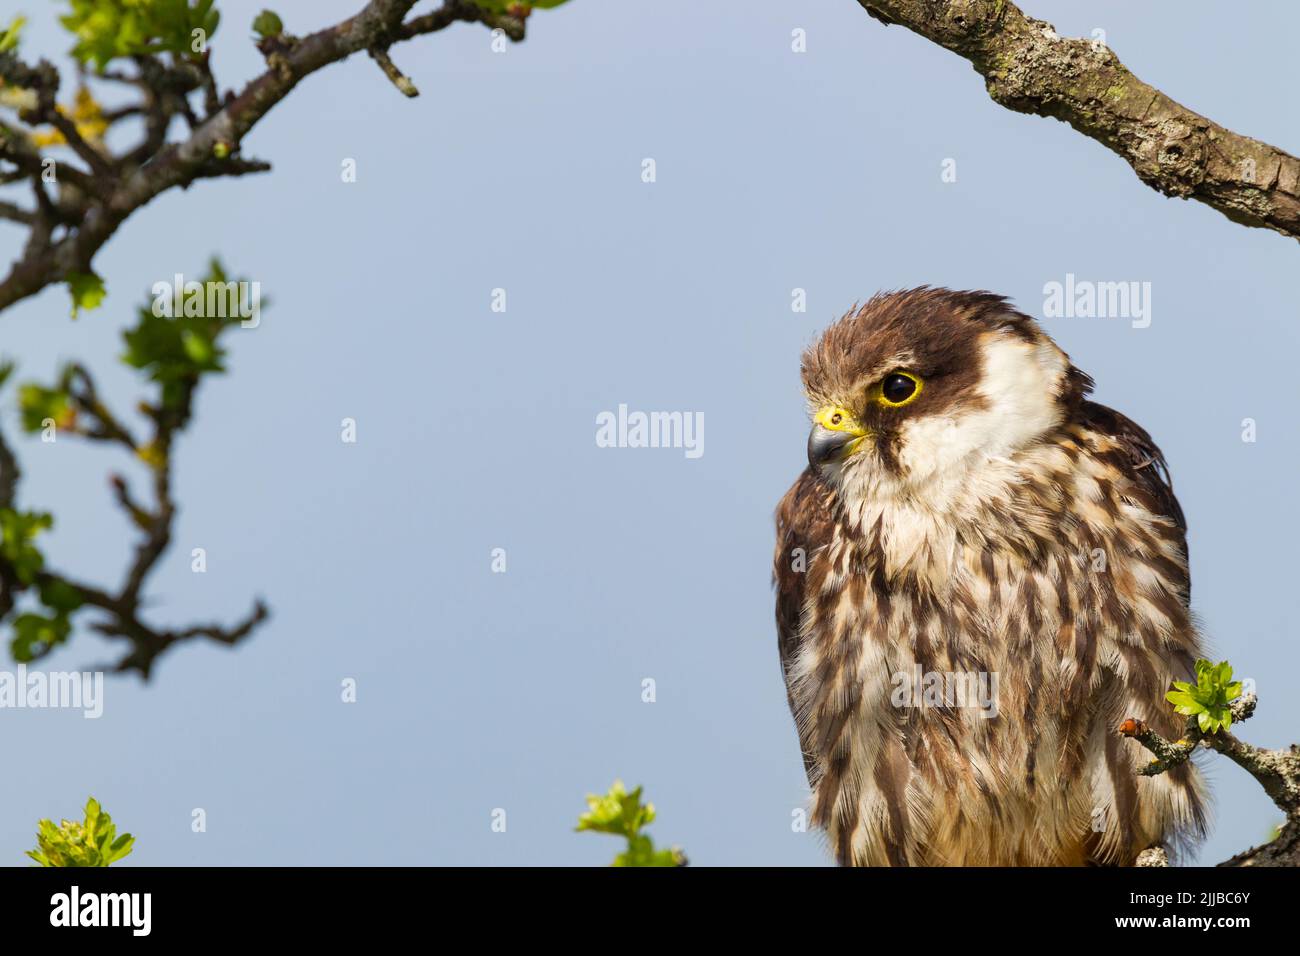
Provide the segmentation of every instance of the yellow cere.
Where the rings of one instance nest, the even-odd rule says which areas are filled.
[[[835,406],[828,406],[819,410],[814,417],[815,423],[829,430],[836,431],[844,431],[859,435],[866,434],[864,430],[849,411],[841,407]]]

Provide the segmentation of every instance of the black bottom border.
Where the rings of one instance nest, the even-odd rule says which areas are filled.
[[[957,939],[989,939],[986,933],[1043,933],[1045,941],[1100,934],[1154,936],[1199,933],[1221,941],[1254,930],[1277,933],[1294,927],[1297,881],[1292,870],[1189,868],[1041,870],[1017,869],[911,870],[743,869],[692,866],[674,870],[499,868],[220,868],[7,869],[0,872],[0,890],[7,934],[180,940],[237,941],[279,937],[335,943],[352,935],[372,942],[390,935],[396,941],[412,930],[473,925],[496,938],[539,931],[585,937],[662,935],[665,941],[702,921],[732,936],[752,927],[765,935],[784,923],[797,934],[863,932],[865,940],[902,939],[912,948],[950,951]],[[120,926],[70,925],[117,916]],[[143,934],[144,894],[148,894],[148,935]]]

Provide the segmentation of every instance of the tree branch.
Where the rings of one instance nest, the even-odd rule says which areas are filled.
[[[42,105],[38,119],[55,124],[75,151],[93,168],[87,173],[59,164],[58,178],[74,187],[86,206],[59,241],[30,243],[0,284],[0,311],[77,272],[91,272],[90,261],[129,216],[165,191],[206,178],[243,175],[268,169],[267,163],[243,160],[236,155],[243,139],[302,79],[359,51],[387,50],[390,45],[445,28],[456,21],[477,22],[501,29],[515,41],[524,38],[523,20],[487,12],[468,0],[446,0],[440,10],[403,22],[417,0],[369,0],[356,16],[303,38],[283,36],[269,39],[266,70],[220,104],[207,61],[188,70],[184,65],[167,68],[151,57],[136,57],[140,77],[114,73],[113,79],[143,87],[147,101],[139,109],[147,117],[145,142],[121,158],[102,157],[82,141],[74,126],[49,108],[58,82],[58,72],[44,61],[36,68],[25,67],[10,54],[0,54],[0,77],[9,85],[35,89]],[[184,95],[191,89],[202,89],[206,108],[220,106],[178,143],[164,143],[168,118],[181,110]],[[0,126],[0,156],[27,175],[40,177],[42,159],[23,133]]]
[[[1156,776],[1187,761],[1198,746],[1214,750],[1235,762],[1255,778],[1286,816],[1286,820],[1274,841],[1246,851],[1219,865],[1222,866],[1300,866],[1300,748],[1294,745],[1284,750],[1266,750],[1243,742],[1227,731],[1206,734],[1201,731],[1197,718],[1188,718],[1183,738],[1172,743],[1152,730],[1141,720],[1130,718],[1122,723],[1118,731],[1121,735],[1137,740],[1156,758],[1139,772],[1142,776]],[[1254,714],[1258,699],[1251,693],[1231,703],[1232,722],[1246,721]]]
[[[36,214],[13,203],[5,201],[0,201],[0,218],[25,225],[33,225],[36,220]]]
[[[1190,110],[1134,76],[1106,46],[1092,41],[1059,37],[1049,23],[1028,17],[1010,0],[966,0],[938,3],[927,0],[858,0],[870,16],[887,24],[898,23],[968,60],[984,78],[991,99],[1014,111],[1058,118],[1123,158],[1143,182],[1165,195],[1204,202],[1240,224],[1271,229],[1293,238],[1300,238],[1300,160],[1268,144],[1235,133]]]
[[[64,397],[68,413],[57,426],[69,434],[116,446],[149,466],[153,499],[146,504],[135,498],[122,475],[110,476],[114,497],[140,536],[120,587],[113,591],[47,568],[42,555],[34,562],[21,560],[21,540],[6,540],[7,549],[0,550],[0,621],[7,617],[25,591],[39,596],[41,603],[63,611],[62,622],[70,626],[69,615],[92,609],[100,613],[89,627],[103,635],[126,640],[130,647],[114,668],[119,671],[136,670],[147,680],[157,656],[174,644],[201,638],[233,646],[269,617],[269,610],[259,599],[245,619],[228,628],[214,623],[178,629],[159,629],[142,618],[144,586],[170,544],[177,509],[172,492],[173,444],[192,417],[194,398],[204,371],[192,369],[169,376],[157,385],[157,400],[140,404],[139,409],[153,425],[148,436],[138,438],[104,402],[88,369],[75,362],[66,364],[53,389],[38,389],[36,394],[53,392]],[[14,507],[19,475],[18,461],[0,433],[0,513]],[[24,643],[22,660],[41,660],[67,639],[56,634],[53,639]],[[223,315],[213,318],[210,346],[215,352],[219,335],[240,320]],[[67,594],[75,595],[75,602],[66,601]],[[0,378],[9,376],[10,365]]]

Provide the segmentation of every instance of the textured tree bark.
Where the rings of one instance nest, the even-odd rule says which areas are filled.
[[[1293,867],[1300,866],[1300,825],[1294,820],[1289,820],[1272,842],[1251,848],[1219,864],[1222,867]]]
[[[1268,144],[1235,133],[1190,110],[1137,78],[1100,42],[1058,36],[1050,24],[1029,17],[1008,0],[858,0],[870,16],[887,24],[897,23],[967,59],[984,78],[989,95],[996,102],[1015,111],[1057,118],[1121,156],[1147,185],[1166,195],[1203,202],[1243,225],[1270,229],[1300,239],[1300,160]]]

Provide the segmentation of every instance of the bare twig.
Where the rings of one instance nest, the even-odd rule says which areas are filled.
[[[390,82],[406,97],[410,98],[419,97],[419,90],[411,80],[395,65],[385,49],[374,47],[368,51],[370,56],[374,59]]]
[[[89,426],[78,426],[78,433],[92,440],[119,442],[132,454],[138,453],[140,444],[99,399],[94,382],[88,371],[79,363],[70,363],[66,372],[69,395],[77,412],[89,420]]]

